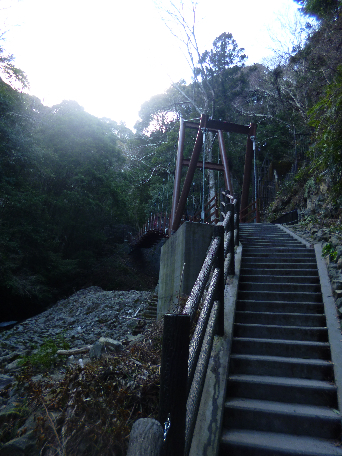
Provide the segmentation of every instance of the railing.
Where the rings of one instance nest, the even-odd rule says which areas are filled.
[[[261,223],[260,222],[259,199],[253,202],[248,206],[240,211],[240,222],[243,223],[250,223],[255,220],[257,224],[258,223]]]
[[[155,230],[156,231],[161,232],[165,234],[168,234],[169,228],[170,218],[169,214],[163,213],[165,214],[151,214],[150,218],[149,219],[143,226],[139,231],[138,236],[138,237],[142,237],[144,233]]]
[[[152,214],[148,220],[139,231],[137,235],[131,239],[130,243],[133,248],[144,246],[149,247],[153,246],[156,242],[162,238],[168,238],[170,229],[170,218],[169,214],[165,213],[160,213],[156,214]]]
[[[169,237],[170,233],[170,215],[165,213],[152,214],[148,220],[139,231],[136,237],[132,238],[131,245],[134,246],[140,245],[138,243],[148,236],[154,236],[157,240],[162,237]],[[206,203],[204,210],[204,223],[217,224],[219,220],[219,213],[217,205],[217,199],[216,194],[211,200]],[[201,211],[192,216],[187,217],[183,216],[180,223],[181,224],[187,221],[194,222],[202,222],[202,215]]]
[[[216,195],[213,197],[205,204],[204,209],[204,223],[210,223],[214,224],[218,223],[219,219],[219,213],[217,205],[217,197]],[[194,216],[190,217],[190,221],[197,222],[203,221],[202,220],[202,211],[198,211]]]
[[[215,334],[220,336],[224,335],[224,291],[227,275],[234,274],[234,239],[238,242],[238,216],[234,217],[234,204],[225,203],[226,213],[223,214],[223,221],[214,226],[214,234],[201,270],[189,296],[183,310],[178,309],[176,313],[164,315],[164,326],[160,386],[160,401],[159,420],[164,426],[164,441],[163,456],[187,456],[190,450],[209,359]]]

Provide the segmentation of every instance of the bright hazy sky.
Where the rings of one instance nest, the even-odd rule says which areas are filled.
[[[15,65],[26,72],[30,83],[30,93],[38,97],[47,105],[57,104],[66,99],[75,100],[90,113],[99,117],[107,117],[119,122],[123,120],[130,129],[138,119],[138,114],[141,104],[155,94],[161,93],[169,87],[172,80],[176,81],[183,78],[190,82],[190,73],[178,41],[171,34],[163,22],[153,0],[0,0],[1,15],[4,21],[0,26],[2,30],[7,30],[3,47],[15,56]],[[286,21],[297,9],[297,4],[292,0],[224,0],[198,0],[196,27],[199,44],[202,52],[211,48],[213,40],[223,32],[231,32],[240,47],[244,47],[250,63],[259,62],[270,54],[270,48],[275,46],[269,35],[269,29],[280,39],[279,16]],[[160,5],[167,0],[159,0]]]

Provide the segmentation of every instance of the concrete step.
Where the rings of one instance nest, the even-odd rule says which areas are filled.
[[[252,355],[275,356],[300,358],[309,359],[313,359],[330,360],[330,347],[328,342],[317,342],[289,340],[271,339],[242,338],[234,337],[232,345],[232,354],[245,354]]]
[[[242,257],[241,266],[241,271],[248,269],[254,269],[258,274],[260,270],[279,270],[277,271],[284,270],[291,270],[293,274],[293,270],[299,270],[301,274],[303,270],[312,270],[317,271],[317,266],[316,262],[282,262],[284,263],[279,262],[269,261],[259,262],[255,262],[247,260],[245,261]]]
[[[270,233],[266,231],[265,232],[257,233],[245,232],[242,230],[240,230],[240,237],[245,240],[249,241],[250,243],[266,241],[264,242],[271,242],[278,241],[279,239],[285,242],[287,241],[290,242],[295,243],[302,244],[300,241],[286,233],[280,232],[276,232]]]
[[[254,246],[253,248],[245,247],[243,254],[246,256],[264,256],[271,253],[273,254],[286,255],[298,255],[306,257],[307,256],[313,257],[315,252],[304,247],[303,249],[299,248],[295,248],[273,247],[258,247]]]
[[[230,358],[230,369],[232,373],[236,374],[277,376],[295,378],[301,378],[326,381],[332,381],[334,377],[333,365],[330,361],[315,359],[291,358],[276,356],[269,356],[242,354],[232,354]]]
[[[225,402],[224,420],[224,428],[230,428],[247,429],[251,430],[272,432],[296,435],[302,435],[327,439],[339,439],[341,430],[341,417],[338,411],[327,407],[288,403],[239,398],[234,398]]]
[[[243,281],[239,283],[239,291],[261,291],[270,292],[274,291],[283,292],[292,291],[290,292],[305,293],[321,293],[321,288],[320,283],[316,284],[300,283],[291,283],[290,281],[282,283],[277,283],[263,282],[259,283],[254,281],[255,282],[247,282]]]
[[[292,340],[302,341],[323,342],[328,342],[328,333],[327,328],[317,327],[286,326],[277,325],[249,324],[235,323],[233,336],[237,337],[259,339],[269,339]]]
[[[251,375],[241,374],[234,374],[229,376],[227,390],[229,397],[235,397],[279,402],[301,404],[330,407],[335,409],[338,408],[337,401],[337,390],[336,386],[326,381],[307,379],[276,376]]]
[[[300,259],[302,258],[306,260],[309,258],[315,261],[315,255],[314,251],[306,250],[302,252],[295,251],[291,252],[292,251],[286,252],[279,252],[278,249],[271,248],[267,248],[257,249],[249,249],[245,252],[243,252],[243,258],[264,258],[295,259]]]
[[[308,264],[314,264],[317,268],[316,261],[311,257],[303,257],[303,256],[296,258],[290,255],[288,256],[280,257],[280,255],[274,255],[270,254],[268,257],[246,256],[242,256],[242,263],[241,263],[243,267],[250,264],[258,265],[269,264],[300,264],[306,268]],[[287,267],[292,267],[291,265]]]
[[[297,313],[288,313],[280,312],[282,313],[266,312],[248,312],[236,311],[235,316],[235,323],[254,324],[261,324],[289,326],[316,327],[326,327],[326,319],[324,315],[317,314]]]
[[[276,433],[237,429],[223,430],[223,432],[219,456],[342,456],[342,451],[341,444],[338,440],[334,441],[330,441],[313,437],[299,436],[294,436],[281,433]]]
[[[251,243],[249,240],[245,240],[240,238],[241,244],[243,245],[243,249],[274,249],[278,248],[297,249],[301,251],[305,251],[309,250],[310,251],[312,249],[307,249],[303,244],[290,241],[280,240],[278,242],[266,241],[255,242]]]
[[[303,269],[298,270],[298,269],[294,272],[293,268],[281,268],[277,267],[273,269],[269,268],[263,268],[259,266],[258,268],[248,267],[241,267],[240,272],[240,280],[244,277],[260,276],[269,277],[275,276],[277,277],[281,276],[283,277],[296,275],[298,278],[305,277],[316,277],[318,281],[319,279],[317,268]]]
[[[144,309],[139,315],[141,318],[149,320],[156,320],[157,318],[157,312],[158,298],[157,296],[153,296],[150,301],[147,308]]]
[[[252,299],[239,299],[236,304],[236,310],[239,311],[262,312],[293,313],[324,314],[324,307],[322,302],[318,303],[314,303],[282,301],[256,301]]]
[[[260,244],[264,243],[277,244],[283,243],[284,244],[303,245],[306,247],[304,244],[291,236],[284,234],[279,233],[275,233],[268,235],[266,233],[259,235],[255,234],[251,234],[240,232],[240,239],[248,245]]]
[[[317,292],[305,292],[301,293],[289,291],[283,291],[285,292],[277,291],[248,291],[238,290],[238,299],[241,300],[267,301],[274,301],[301,302],[306,302],[310,303],[317,302],[322,302],[322,298],[321,293]]]
[[[240,271],[240,284],[247,282],[251,283],[252,282],[268,284],[276,283],[285,284],[283,283],[290,284],[288,283],[297,284],[303,284],[301,283],[310,284],[320,284],[318,275],[312,275],[302,276],[301,274],[297,276],[291,275],[275,275],[277,274],[272,275],[270,274],[266,275],[258,273],[260,269],[256,269],[254,274],[247,273],[244,271]],[[290,272],[293,274],[293,271]]]
[[[266,224],[250,224],[241,226],[240,237],[243,246],[238,295],[237,299],[227,387],[220,455],[267,456],[304,454],[308,456],[342,454],[342,449],[334,446],[329,440],[339,438],[341,433],[341,416],[337,409],[337,389],[334,383],[334,372],[331,356],[315,252],[277,226]]]

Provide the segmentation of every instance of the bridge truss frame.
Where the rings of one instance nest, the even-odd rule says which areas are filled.
[[[207,169],[219,170],[224,172],[226,190],[233,196],[233,189],[230,177],[229,167],[224,143],[223,132],[233,132],[247,135],[247,141],[243,182],[241,201],[242,215],[247,207],[253,160],[253,142],[251,138],[255,137],[257,125],[253,122],[248,126],[210,119],[208,115],[202,114],[199,122],[180,120],[180,124],[177,155],[172,207],[170,224],[171,232],[175,232],[179,228],[186,204],[196,168],[203,168],[203,164],[199,160],[200,153],[202,149],[203,141],[203,135],[205,131],[210,131],[218,134],[220,154],[222,162],[222,165],[209,162],[205,162],[204,166]],[[185,128],[195,129],[198,130],[192,154],[190,160],[183,158],[185,135]],[[189,166],[181,192],[181,175],[183,166]]]

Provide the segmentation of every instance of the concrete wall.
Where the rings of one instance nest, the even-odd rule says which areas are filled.
[[[209,246],[212,239],[214,227],[210,225],[198,223],[185,222],[168,240],[162,247],[161,252],[158,293],[158,318],[168,312],[172,307],[178,303],[179,296],[185,295],[189,295],[202,266]],[[182,271],[185,262],[183,280],[182,280]]]

